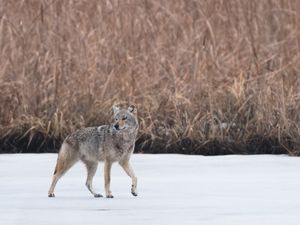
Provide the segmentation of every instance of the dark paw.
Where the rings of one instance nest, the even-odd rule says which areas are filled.
[[[53,193],[49,194],[48,193],[48,197],[55,197],[55,194]]]
[[[106,198],[114,198],[114,196],[110,194],[111,195],[106,195]]]
[[[132,191],[133,192],[131,192],[133,196],[138,196],[138,194],[137,193]]]
[[[103,197],[103,195],[99,194],[94,194],[94,197],[97,198]]]

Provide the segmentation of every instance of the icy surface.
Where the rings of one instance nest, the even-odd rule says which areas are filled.
[[[58,183],[55,193],[56,198],[48,198],[47,193],[56,161],[56,154],[22,155],[0,155],[0,225],[20,224],[41,225],[75,225],[80,224],[127,225],[176,224],[180,225],[193,224],[221,225],[225,224],[232,225],[275,225],[279,224],[296,225],[300,224],[300,158],[284,156],[261,155],[257,156],[217,156],[213,157],[172,155],[133,155],[132,162],[139,179],[139,197],[133,197],[130,193],[130,180],[118,165],[114,164],[112,171],[112,181],[111,188],[115,199],[93,198],[84,186],[86,173],[84,166],[80,163],[76,164]],[[103,164],[100,164],[94,180],[95,189],[103,194]]]

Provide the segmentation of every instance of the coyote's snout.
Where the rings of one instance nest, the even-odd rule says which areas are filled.
[[[59,152],[57,162],[54,173],[51,186],[48,193],[48,197],[54,197],[54,190],[57,182],[65,173],[69,169],[78,161],[81,160],[86,165],[87,171],[87,176],[86,185],[89,191],[96,197],[102,197],[102,195],[95,193],[92,184],[93,178],[97,169],[99,161],[104,161],[104,173],[105,193],[107,198],[114,198],[110,189],[110,174],[112,163],[117,161],[131,178],[132,182],[131,193],[135,196],[137,196],[137,179],[131,166],[129,161],[135,145],[135,141],[138,129],[137,110],[135,106],[131,105],[125,110],[113,105],[114,123],[110,125],[105,125],[97,127],[90,127],[81,129],[68,136],[64,141]]]

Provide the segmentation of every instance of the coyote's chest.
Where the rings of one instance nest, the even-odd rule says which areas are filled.
[[[116,135],[115,139],[114,137],[113,139],[112,146],[114,151],[120,155],[120,156],[124,154],[128,154],[132,152],[134,146],[135,140],[135,136],[132,134],[124,134],[120,135]]]
[[[134,146],[136,134],[136,132],[125,131],[117,131],[111,128],[104,126],[100,126],[99,128],[98,126],[100,151],[99,150],[100,155],[99,156],[102,160],[107,159],[114,161],[118,161],[122,159],[123,158],[125,158],[132,153]]]

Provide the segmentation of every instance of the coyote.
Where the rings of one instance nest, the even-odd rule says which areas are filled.
[[[137,196],[137,178],[131,166],[129,161],[135,145],[135,141],[138,130],[137,110],[135,106],[131,105],[126,109],[113,105],[113,113],[115,122],[113,124],[96,127],[90,127],[81,129],[67,136],[62,145],[59,152],[57,162],[52,180],[52,183],[48,193],[48,197],[55,197],[54,193],[54,189],[58,181],[65,173],[69,169],[78,161],[81,160],[86,165],[87,171],[87,175],[86,186],[93,195],[95,197],[103,197],[101,194],[95,193],[92,184],[93,178],[96,172],[99,161],[104,161],[104,181],[105,193],[107,198],[114,198],[110,189],[110,174],[112,163],[118,161],[121,166],[127,174],[132,180],[132,184],[131,191],[132,195]]]

